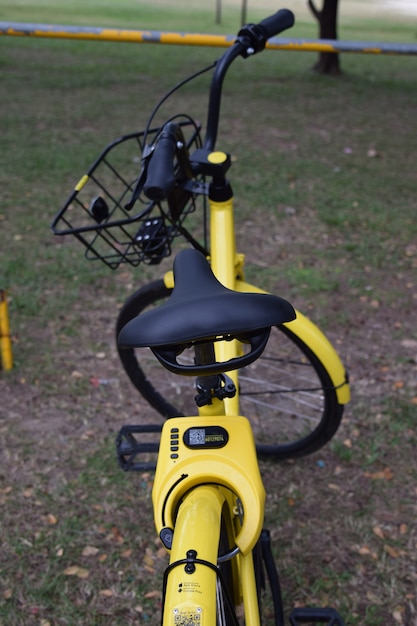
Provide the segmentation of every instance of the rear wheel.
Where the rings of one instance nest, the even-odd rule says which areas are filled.
[[[257,593],[257,602],[261,626],[265,626],[272,623],[276,626],[284,626],[284,613],[279,579],[271,548],[269,531],[263,530],[260,538],[252,552],[254,570]],[[240,595],[241,591],[241,584],[239,580],[239,572],[236,561],[234,559],[219,562],[220,573],[217,584],[217,626],[244,626],[245,622],[244,615],[244,609]],[[219,555],[229,554],[232,548],[226,528],[226,520],[223,516],[222,521],[219,546]]]
[[[319,449],[331,439],[336,432],[342,418],[343,406],[338,403],[336,391],[328,372],[314,352],[286,326],[272,327],[271,335],[263,355],[255,363],[239,371],[240,412],[250,419],[256,441],[258,454],[283,459],[306,455]],[[195,392],[189,378],[172,374],[162,367],[149,349],[119,349],[119,355],[125,370],[132,383],[153,408],[165,418],[184,415],[193,415],[197,411],[194,399]],[[161,279],[146,285],[134,293],[125,303],[120,311],[116,329],[117,335],[128,321],[142,312],[163,303],[171,292]],[[184,352],[181,358],[191,360],[193,355]]]
[[[231,534],[227,522],[231,517],[226,518],[223,513],[221,523],[219,545],[219,561],[218,565],[220,574],[217,580],[217,595],[216,599],[217,611],[217,621],[216,626],[239,626],[238,617],[236,613],[236,602],[234,578],[238,574],[231,559],[222,560],[230,551],[232,547],[230,541]]]
[[[236,504],[233,496],[228,505],[224,507],[221,522],[218,554],[219,558],[218,563],[219,573],[217,581],[217,596],[216,600],[217,610],[217,621],[216,626],[245,626],[244,608],[242,594],[242,582],[240,578],[239,566],[237,562],[238,557],[232,556],[237,550],[234,542],[236,526],[233,520],[234,514],[227,508]],[[252,552],[257,594],[257,602],[261,626],[267,625],[262,612],[262,597],[265,591],[264,563],[261,538],[255,546]],[[278,621],[279,625],[284,626]]]

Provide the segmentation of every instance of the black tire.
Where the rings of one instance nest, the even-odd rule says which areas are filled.
[[[241,370],[239,376],[241,413],[250,419],[256,440],[258,455],[271,456],[280,460],[299,457],[312,453],[327,443],[337,431],[343,412],[343,406],[338,403],[336,391],[328,372],[314,352],[286,326],[279,326],[272,329],[266,350],[260,359],[248,367]],[[135,387],[151,406],[165,418],[196,414],[193,385],[188,377],[175,375],[163,369],[149,349],[118,349],[121,361],[128,376]],[[119,313],[116,329],[117,335],[128,321],[145,310],[162,303],[170,294],[170,289],[166,288],[163,280],[156,280],[146,285],[134,293],[125,303]]]

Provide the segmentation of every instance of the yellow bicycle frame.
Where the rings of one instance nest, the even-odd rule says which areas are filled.
[[[173,535],[163,614],[163,626],[191,623],[201,626],[216,626],[216,567],[222,512],[226,512],[226,518],[239,551],[233,561],[239,588],[234,589],[235,602],[243,600],[246,626],[260,626],[260,620],[252,552],[262,530],[265,494],[259,471],[253,434],[248,419],[239,416],[239,400],[237,392],[235,397],[224,401],[214,400],[212,404],[202,408],[195,418],[171,418],[164,423],[152,497],[157,530],[172,529]],[[245,292],[263,291],[243,281],[244,256],[236,253],[233,207],[233,198],[220,202],[209,199],[210,217],[210,259],[212,270],[219,281],[229,289]],[[311,348],[328,372],[335,387],[339,404],[349,402],[349,387],[345,370],[337,354],[330,343],[317,327],[298,311],[296,319],[288,324],[291,331]],[[210,444],[195,448],[184,443],[187,429],[197,429],[204,433],[209,432],[212,427],[225,430],[228,439],[224,446],[212,448]],[[217,361],[225,361],[240,355],[241,345],[237,340],[215,344]],[[167,287],[173,287],[173,274],[169,271],[164,278]],[[229,372],[238,390],[238,372]],[[187,564],[187,554],[192,549],[195,561]],[[239,515],[239,507],[243,508],[243,521]]]

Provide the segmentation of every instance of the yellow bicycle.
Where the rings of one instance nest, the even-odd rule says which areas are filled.
[[[263,529],[265,494],[257,459],[263,454],[282,459],[309,454],[327,443],[337,431],[349,393],[348,376],[335,350],[320,330],[286,301],[265,292],[244,280],[244,256],[236,251],[232,188],[227,176],[231,163],[230,155],[216,148],[223,78],[236,57],[248,58],[264,49],[267,39],[292,26],[293,13],[283,10],[259,23],[242,28],[233,44],[213,66],[205,139],[198,124],[188,115],[171,116],[163,125],[152,129],[152,120],[166,97],[157,106],[144,133],[134,133],[114,141],[83,176],[52,225],[55,234],[74,234],[86,247],[86,258],[102,260],[113,269],[124,263],[155,265],[171,254],[173,240],[181,236],[191,245],[175,256],[174,271],[136,291],[121,308],[116,327],[121,362],[135,387],[166,420],[162,426],[146,425],[123,426],[116,443],[119,462],[126,471],[150,468],[142,453],[158,451],[153,494],[155,526],[171,558],[163,582],[162,626],[227,626],[264,624],[261,597],[266,578],[272,592],[275,625],[283,626],[284,618],[278,578],[267,530]],[[333,608],[295,608],[290,615],[291,624],[322,623],[339,626],[344,622]],[[205,226],[202,237],[195,237],[187,226],[191,213],[203,212]],[[160,442],[151,445],[145,441],[148,432],[160,433]],[[140,153],[142,166],[139,178],[133,170]],[[195,378],[195,386],[187,384],[191,377]]]

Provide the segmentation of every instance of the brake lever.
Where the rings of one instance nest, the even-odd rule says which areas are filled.
[[[135,186],[130,200],[124,206],[125,209],[129,211],[132,209],[136,202],[140,198],[147,176],[147,169],[149,161],[153,151],[153,147],[146,144],[144,148],[142,158],[141,160],[142,164],[142,168],[137,182]]]

